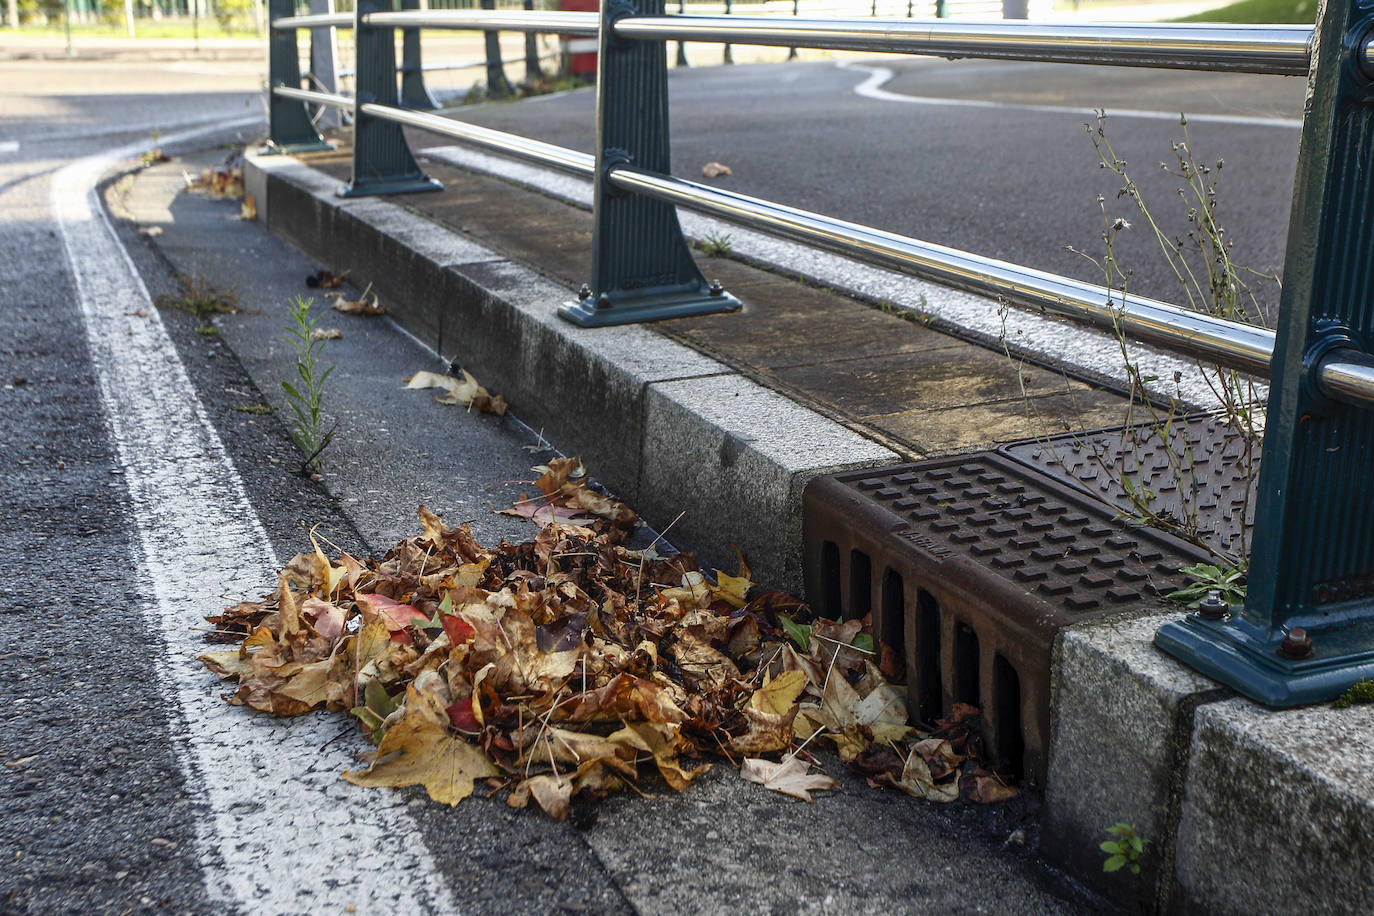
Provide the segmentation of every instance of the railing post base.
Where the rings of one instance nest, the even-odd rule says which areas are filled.
[[[425,174],[416,162],[400,124],[367,113],[365,106],[370,103],[389,108],[398,108],[396,76],[394,30],[385,26],[370,26],[363,20],[367,14],[391,8],[391,0],[355,0],[355,92],[352,178],[336,191],[339,196],[347,198],[365,196],[433,191],[442,189],[442,185]]]
[[[338,149],[335,143],[323,140],[315,142],[295,143],[279,145],[270,140],[258,149],[258,155],[288,155],[307,152],[326,151]]]
[[[1160,649],[1259,702],[1280,707],[1331,700],[1360,679],[1374,677],[1374,496],[1369,471],[1374,454],[1374,409],[1337,402],[1322,389],[1321,368],[1326,358],[1343,352],[1366,358],[1374,341],[1374,252],[1365,235],[1374,189],[1370,174],[1371,143],[1374,139],[1374,80],[1360,70],[1358,55],[1372,24],[1362,0],[1333,0],[1323,6],[1313,43],[1309,96],[1299,153],[1256,499],[1256,513],[1245,603],[1228,614],[1192,615],[1161,627],[1154,639]]]
[[[339,186],[336,192],[337,196],[344,198],[436,191],[442,190],[443,186],[439,181],[425,176],[413,179],[362,181],[352,180]]]
[[[561,318],[582,327],[601,327],[704,315],[738,310],[741,306],[739,300],[727,293],[703,285],[697,289],[646,290],[625,298],[618,304],[609,296],[595,297],[591,295],[561,306],[558,313]]]
[[[588,328],[738,310],[739,301],[705,279],[692,256],[673,205],[613,187],[610,174],[619,166],[630,165],[661,174],[670,174],[666,44],[662,41],[626,41],[614,37],[613,21],[628,15],[663,15],[665,0],[606,0],[602,4],[597,77],[597,168],[594,191],[593,260],[590,283],[575,301],[559,309],[561,318]]]
[[[1281,653],[1286,636],[1275,628],[1255,627],[1240,619],[1213,621],[1190,615],[1182,620],[1166,624],[1156,633],[1155,645],[1199,672],[1237,690],[1245,696],[1271,707],[1287,707],[1333,700],[1360,679],[1374,679],[1374,620],[1336,620],[1324,626],[1305,628],[1306,637],[1311,640],[1313,655],[1306,659],[1286,659]]]
[[[276,87],[301,89],[301,74],[296,31],[270,29],[269,34],[269,83],[268,87],[269,127],[269,138],[264,152],[288,153],[334,148],[322,138],[311,119],[305,102],[277,97],[272,91]],[[269,20],[289,17],[295,14],[294,0],[269,0]]]

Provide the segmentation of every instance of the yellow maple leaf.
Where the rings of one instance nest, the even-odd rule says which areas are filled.
[[[450,736],[444,724],[436,720],[419,693],[412,686],[407,688],[406,712],[400,721],[388,729],[377,749],[375,762],[366,771],[345,771],[342,776],[352,784],[368,787],[397,787],[423,785],[432,800],[452,806],[471,795],[477,779],[499,775],[499,770],[480,747]]]

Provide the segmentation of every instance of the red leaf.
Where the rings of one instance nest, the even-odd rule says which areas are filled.
[[[440,617],[445,632],[448,636],[452,645],[456,647],[465,643],[472,639],[475,634],[474,628],[460,617],[454,614],[445,614]]]
[[[397,602],[388,596],[373,593],[356,595],[356,601],[367,623],[379,617],[383,619],[389,630],[394,631],[401,630],[410,624],[427,622],[430,618],[415,607]]]
[[[457,701],[448,707],[446,711],[452,725],[459,730],[470,733],[476,733],[482,731],[482,726],[477,720],[473,712],[471,698],[465,698]]]

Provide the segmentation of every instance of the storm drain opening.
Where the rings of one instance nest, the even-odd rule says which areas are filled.
[[[872,565],[869,555],[855,548],[850,554],[850,600],[846,618],[851,619],[863,618],[872,611]]]
[[[880,611],[874,626],[880,651],[878,662],[881,666],[890,660],[892,664],[905,663],[905,592],[901,575],[888,567],[882,577]]]
[[[995,744],[996,756],[1011,767],[1013,775],[1019,778],[1023,775],[1025,744],[1021,722],[1021,696],[1020,679],[1014,667],[1004,656],[999,653],[994,655],[993,668],[993,720],[996,724],[996,737]]]
[[[803,497],[803,567],[808,601],[825,617],[859,617],[874,610],[876,641],[904,649],[909,709],[914,720],[928,727],[950,712],[955,701],[977,705],[982,715],[984,741],[1033,787],[1043,786],[1048,761],[1051,652],[1060,629],[1124,612],[1157,613],[1165,608],[1160,597],[1177,587],[1181,568],[1206,561],[1205,552],[1160,532],[1131,526],[1114,509],[1080,487],[1057,480],[1009,456],[988,452],[815,478]]]
[[[923,588],[918,590],[913,651],[909,657],[908,678],[909,705],[918,721],[932,726],[943,714],[943,683],[941,662],[940,617],[939,605],[931,593]]]
[[[974,630],[967,624],[961,622],[955,624],[952,656],[950,665],[952,676],[951,694],[954,703],[964,703],[981,708],[979,663],[980,659],[978,637]]]
[[[831,619],[840,619],[842,613],[841,604],[841,578],[838,545],[832,541],[826,541],[822,548],[818,566],[821,584],[818,590],[819,601],[814,594],[811,599],[813,604],[817,606],[821,616]]]

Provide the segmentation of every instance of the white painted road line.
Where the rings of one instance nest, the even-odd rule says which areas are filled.
[[[839,69],[869,73],[869,77],[853,89],[856,95],[882,101],[918,105],[1011,110],[1039,113],[1070,114],[1092,118],[1096,116],[1096,109],[1061,106],[1033,105],[980,100],[917,96],[893,92],[880,88],[895,76],[892,69],[841,61],[836,64]],[[1301,129],[1301,119],[1203,113],[1186,115],[1189,122],[1226,124]],[[1180,112],[1119,108],[1112,107],[1107,113],[1113,117],[1179,121]]]
[[[9,154],[17,152],[20,147],[20,143],[17,141],[0,141],[0,154]]]
[[[217,682],[194,657],[206,648],[194,628],[232,599],[269,587],[278,558],[152,304],[146,287],[104,213],[94,186],[109,167],[144,150],[142,143],[77,160],[53,176],[51,200],[77,288],[102,399],[128,488],[142,553],[139,577],[147,626],[159,639],[157,663],[177,751],[190,789],[211,815],[196,824],[207,892],[219,907],[257,914],[454,912],[456,907],[399,795],[352,787],[338,777],[353,761],[348,741],[330,743],[341,723],[313,715],[287,721],[223,702]],[[213,131],[214,125],[161,137],[164,146]],[[260,122],[255,118],[216,126],[233,127]]]
[[[888,270],[680,209],[679,217],[685,233],[694,238],[729,235],[732,252],[748,256],[786,272],[797,274],[819,285],[937,317],[943,324],[985,341],[997,341],[1004,332],[1013,350],[1053,366],[1060,366],[1128,387],[1116,338],[1112,334],[1018,308],[1000,309],[995,301]],[[550,195],[584,206],[592,205],[590,181],[461,146],[424,148],[421,155],[532,187]],[[1216,404],[1216,397],[1195,363],[1137,343],[1131,347],[1132,358],[1144,375],[1159,378],[1148,387],[1165,400],[1177,393],[1185,402],[1205,408]],[[1172,380],[1176,371],[1182,380],[1176,393]]]

